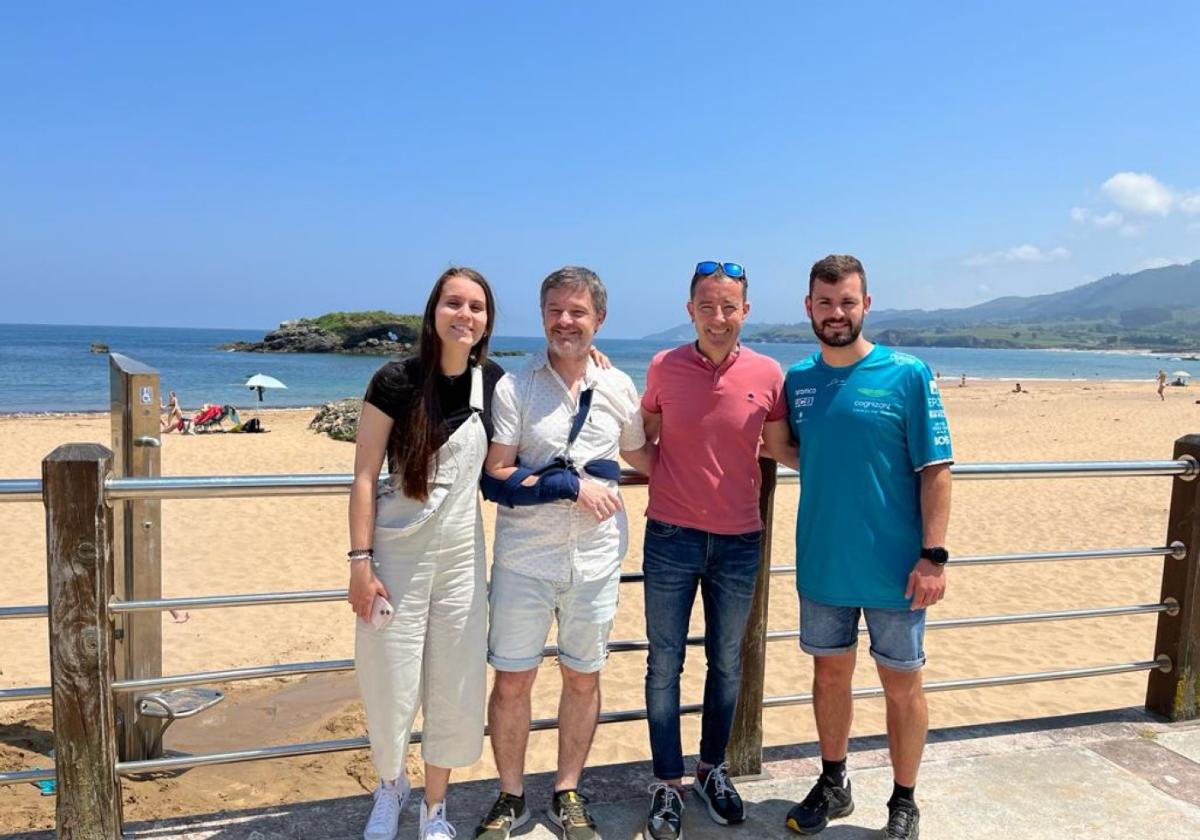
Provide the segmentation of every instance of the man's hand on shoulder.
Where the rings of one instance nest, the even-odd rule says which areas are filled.
[[[915,610],[926,608],[935,604],[944,598],[946,589],[945,567],[937,565],[926,559],[922,558],[916,564],[909,576],[904,596],[911,599],[910,609]]]
[[[597,522],[601,522],[609,518],[622,508],[622,503],[618,494],[598,483],[585,478],[580,480],[580,488],[577,500],[577,504],[586,511],[594,516]]]

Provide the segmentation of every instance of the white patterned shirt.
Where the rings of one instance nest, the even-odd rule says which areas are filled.
[[[495,444],[518,446],[517,458],[522,467],[537,468],[559,455],[568,454],[580,470],[580,481],[597,481],[617,493],[617,482],[598,479],[583,472],[583,465],[594,459],[617,459],[619,451],[638,450],[646,443],[638,395],[630,377],[615,368],[601,369],[590,358],[579,392],[593,388],[592,402],[586,422],[568,452],[566,444],[579,402],[550,364],[545,350],[540,350],[518,372],[506,374],[496,385],[492,405]],[[624,557],[628,540],[627,518],[623,509],[601,523],[570,499],[541,504],[498,509],[493,561],[514,572],[539,579],[558,582],[581,582],[603,578],[612,573]]]

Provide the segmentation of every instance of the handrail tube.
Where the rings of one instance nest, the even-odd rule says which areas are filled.
[[[927,630],[951,629],[1071,620],[1165,613],[1172,615],[1178,614],[1179,603],[1170,598],[1168,602],[1136,605],[1017,614],[983,616],[930,620],[925,625]],[[766,641],[778,641],[799,638],[800,630],[777,630],[766,633]],[[858,635],[865,635],[868,631],[864,624],[858,627]]]
[[[370,746],[365,737],[250,749],[233,752],[207,754],[117,763],[117,773],[127,775],[218,764],[223,764],[360,749]],[[925,691],[946,691],[977,687],[1007,685],[1118,674],[1169,668],[1171,664],[1168,657],[1162,656],[1157,660],[1101,666],[1095,666],[1057,671],[940,681],[926,684]],[[645,708],[602,712],[598,723],[615,723],[643,720],[647,717]],[[811,703],[812,694],[769,697],[764,699],[764,708]],[[538,719],[531,722],[531,732],[557,728],[557,719]],[[861,688],[851,692],[857,698],[883,697],[883,688]],[[687,704],[680,707],[680,714],[696,714],[702,712],[703,704]],[[415,744],[421,740],[421,733],[413,732],[410,741]]]
[[[1147,547],[1132,547],[1108,549],[1096,549],[1076,551],[1057,551],[1014,554],[964,556],[959,558],[951,558],[948,565],[957,566],[994,565],[1012,563],[1046,562],[1076,560],[1114,559],[1141,557],[1171,556],[1178,558],[1185,550],[1182,543],[1176,542],[1169,546]]]
[[[1036,683],[1088,677],[1117,675],[1126,673],[1159,670],[1170,671],[1172,661],[1164,655],[1155,660],[1020,674],[967,678],[929,682],[924,684],[924,692],[935,692]],[[813,697],[812,693],[793,695],[775,696],[764,699],[763,708],[773,708],[785,706],[811,704]],[[880,687],[853,689],[852,697],[865,699],[884,697],[884,689]]]
[[[0,502],[41,502],[43,497],[41,479],[0,479]]]
[[[52,694],[51,686],[34,686],[6,689],[0,689],[0,702],[15,702],[29,700],[50,698]]]
[[[14,771],[0,771],[0,786],[30,783],[47,780],[56,779],[56,770],[52,768]]]
[[[29,605],[25,606],[0,607],[0,620],[47,617],[48,615],[48,605]]]
[[[337,495],[348,493],[353,478],[350,474],[281,474],[283,475],[173,476],[150,478],[111,478],[105,483],[109,501],[202,498],[235,498],[252,496]],[[1189,479],[1200,473],[1200,466],[1192,459],[1171,460],[1068,462],[1028,462],[961,464],[952,465],[950,472],[959,479],[1086,478],[1091,477],[1178,476]],[[42,500],[42,482],[38,479],[0,479],[0,502],[36,502]],[[647,484],[646,476],[625,468],[620,483],[626,487]],[[799,474],[788,468],[779,468],[778,483],[793,484],[798,482]]]
[[[260,666],[113,682],[113,691],[136,691],[228,682],[283,676],[300,676],[309,674],[345,672],[354,669],[354,659],[341,659]],[[1005,615],[980,616],[933,620],[926,624],[927,629],[944,629],[1135,615],[1165,613],[1176,615],[1180,604],[1171,600],[1162,603]],[[645,651],[649,648],[647,639],[611,640],[607,646],[610,653]],[[798,638],[799,630],[779,630],[766,633],[767,642]],[[686,638],[687,646],[702,646],[705,641],[704,635],[691,635]],[[549,644],[542,651],[544,657],[558,656],[558,647]],[[865,627],[859,627],[859,635],[866,632]]]
[[[110,616],[136,612],[310,603],[341,602],[348,596],[346,589],[185,597],[130,601],[112,600],[109,605]],[[1026,553],[1022,554],[966,556],[950,560],[950,565],[961,566],[1073,560],[1171,556],[1178,558],[1185,554],[1183,543],[1176,542],[1169,546]],[[770,568],[771,576],[786,576],[796,573],[793,565],[775,565]],[[29,607],[0,608],[0,619],[8,618],[31,617],[35,613],[6,615],[6,610],[31,610],[37,608]],[[645,579],[642,572],[628,572],[621,575],[621,583],[635,583]],[[46,615],[46,608],[41,606],[39,615]]]
[[[114,598],[109,604],[108,610],[111,615],[139,612],[185,609],[200,609],[224,607],[316,603],[344,601],[347,596],[347,589],[334,590],[320,590],[209,596],[182,597],[131,601],[122,601]]]
[[[354,659],[327,660],[271,665],[252,666],[243,668],[203,672],[198,672],[169,676],[115,681],[112,685],[113,691],[155,690],[165,688],[228,682],[283,676],[301,676],[310,674],[343,672],[354,669]]]

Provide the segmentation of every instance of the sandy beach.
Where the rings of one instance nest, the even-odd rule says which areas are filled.
[[[946,380],[943,391],[959,463],[1052,460],[1167,459],[1175,439],[1200,427],[1197,388],[1170,388],[1161,403],[1151,383],[1029,382],[1026,394],[1011,393],[1012,383],[972,381],[963,389]],[[295,499],[183,500],[163,503],[163,577],[166,596],[338,588],[346,586],[345,496]],[[957,555],[1163,544],[1172,479],[1163,478],[956,482],[949,545]],[[184,625],[163,617],[164,673],[352,657],[353,620],[346,604],[318,605],[194,611]],[[1149,659],[1153,648],[1154,617],[1127,618],[929,632],[927,681]],[[136,819],[364,793],[376,783],[365,751],[195,770],[177,776],[125,782],[126,818]],[[230,684],[227,701],[209,716],[181,723],[167,736],[168,749],[199,751],[362,735],[362,719],[352,675]],[[951,573],[948,597],[930,616],[937,618],[1146,603],[1158,600],[1162,560],[1143,559],[964,568]],[[307,431],[312,410],[262,411],[268,435],[165,436],[162,452],[164,474],[347,473],[354,447]],[[1142,674],[930,695],[931,720],[935,727],[1141,705],[1146,677]],[[0,504],[0,606],[46,603],[44,519],[40,504]],[[108,415],[0,418],[0,478],[40,476],[40,462],[57,444],[108,440]],[[48,766],[50,705],[42,702],[0,705],[0,770]],[[49,680],[45,621],[0,621],[0,688],[43,684]],[[0,831],[53,826],[53,799],[26,785],[0,788]],[[605,709],[641,708],[644,654],[614,654],[602,679]],[[769,696],[809,691],[810,663],[791,639],[769,645],[766,691]],[[591,760],[595,765],[648,757],[645,724],[641,722],[600,727]],[[810,741],[816,737],[809,708],[767,710],[764,739],[768,745]],[[777,492],[773,563],[790,564],[798,487],[782,485]],[[797,605],[792,578],[773,580],[770,628],[796,629]],[[644,637],[640,588],[625,586],[613,639]],[[632,528],[626,570],[640,569],[645,489],[625,490]],[[546,662],[536,690],[534,717],[552,717],[559,690],[554,662]],[[855,735],[883,732],[883,701],[861,701],[854,725]],[[531,738],[529,770],[551,769],[556,745],[553,732]],[[703,680],[703,654],[693,648],[685,674],[684,702],[698,702]],[[857,684],[878,684],[863,646]],[[684,720],[685,751],[697,749],[698,720]],[[490,755],[458,778],[494,776]],[[461,815],[460,833],[474,824],[475,815]],[[693,629],[703,627],[698,606]]]

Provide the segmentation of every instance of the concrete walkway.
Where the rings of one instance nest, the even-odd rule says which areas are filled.
[[[924,838],[1129,838],[1133,840],[1200,838],[1200,722],[1172,725],[1156,722],[1137,709],[1116,712],[945,730],[932,732],[918,790]],[[126,836],[159,840],[268,840],[323,838],[358,840],[370,802],[365,796],[251,811],[128,825]],[[820,767],[813,744],[767,750],[764,779],[739,781],[739,788],[748,805],[748,822],[738,827],[721,827],[711,823],[695,798],[689,796],[684,828],[687,840],[753,840],[796,836],[783,827],[786,810],[805,795]],[[590,769],[583,790],[593,799],[593,813],[606,840],[640,837],[647,800],[648,763]],[[885,741],[870,737],[853,742],[850,763],[857,809],[851,817],[831,825],[821,836],[835,840],[876,837],[886,818],[885,802],[892,788]],[[494,781],[453,786],[449,805],[461,839],[471,838],[475,823],[496,794]],[[552,780],[544,775],[530,779],[528,794],[537,818],[513,836],[531,840],[556,837],[543,815]],[[405,810],[398,840],[417,838],[416,796]],[[51,833],[9,835],[2,840],[49,840]]]

